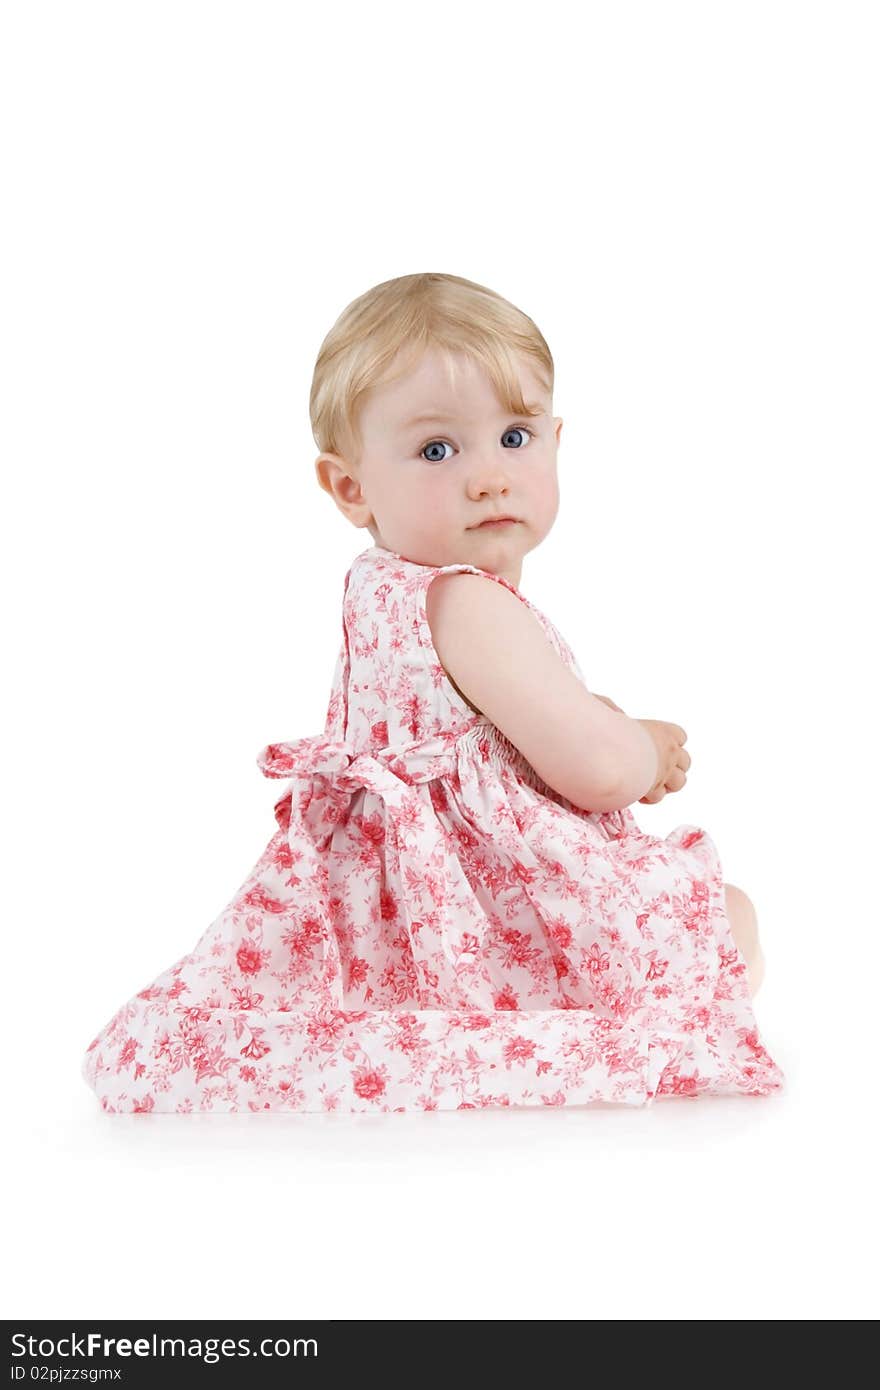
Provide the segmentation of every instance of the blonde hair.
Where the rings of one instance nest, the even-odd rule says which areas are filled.
[[[515,355],[525,356],[552,397],[555,367],[549,347],[533,320],[492,289],[455,275],[438,273],[421,273],[398,277],[378,284],[351,302],[342,312],[322,342],[314,369],[309,406],[313,436],[320,451],[336,453],[353,462],[362,442],[358,426],[358,408],[369,389],[402,376],[429,345],[444,353],[451,380],[455,370],[450,354],[458,351],[485,368],[500,399],[512,414],[541,414],[540,408],[530,411],[522,398]],[[402,364],[397,371],[390,366],[399,352]]]

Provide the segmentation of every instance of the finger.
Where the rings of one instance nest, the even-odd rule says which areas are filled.
[[[673,725],[675,731],[678,738],[679,743],[682,744],[687,741],[687,733],[681,726]]]
[[[648,804],[654,804],[660,801],[665,794],[665,787],[661,786],[655,786],[646,796],[640,799]]]
[[[686,784],[686,777],[684,773],[681,769],[676,767],[671,771],[666,779],[665,785],[669,791],[678,791]]]
[[[686,749],[682,748],[677,761],[679,766],[686,771],[691,765],[692,760],[690,754]]]

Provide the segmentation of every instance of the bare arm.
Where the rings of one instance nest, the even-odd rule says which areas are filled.
[[[656,746],[642,725],[593,696],[557,653],[535,616],[522,600],[501,585],[476,575],[460,573],[438,576],[427,589],[426,611],[434,645],[443,667],[464,697],[498,727],[548,785],[585,810],[614,810],[630,804],[654,786],[659,766]]]

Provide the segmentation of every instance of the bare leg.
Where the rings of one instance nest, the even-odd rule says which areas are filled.
[[[752,998],[757,993],[764,976],[764,957],[758,935],[757,919],[755,909],[751,901],[743,891],[733,884],[724,883],[727,913],[730,922],[732,934],[740,951],[746,959],[749,988]]]

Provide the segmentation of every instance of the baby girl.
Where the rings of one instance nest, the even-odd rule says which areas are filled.
[[[82,1071],[106,1110],[399,1110],[654,1101],[655,1097],[774,1093],[785,1079],[759,1039],[751,1001],[764,973],[755,913],[747,894],[722,880],[719,854],[705,830],[685,824],[661,839],[640,829],[630,808],[680,791],[691,763],[684,728],[668,721],[630,718],[612,699],[591,693],[568,642],[520,588],[523,558],[548,536],[559,508],[557,454],[563,421],[553,415],[554,359],[532,318],[484,286],[450,274],[412,274],[380,284],[349,304],[325,338],[316,361],[310,403],[318,481],[348,520],[373,538],[344,575],[340,648],[323,733],[265,747],[258,760],[264,774],[289,781],[275,805],[276,832],[236,895],[191,951],[116,1013],[88,1049]]]

